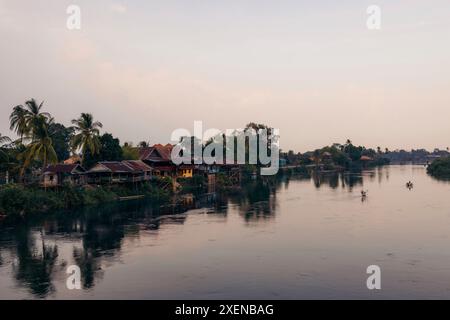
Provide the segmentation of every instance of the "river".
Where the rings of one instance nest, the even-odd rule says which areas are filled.
[[[16,225],[0,225],[0,299],[308,299],[312,298],[339,299],[450,298],[450,183],[436,180],[427,175],[424,166],[404,165],[379,168],[354,174],[332,174],[309,178],[285,177],[274,183],[255,182],[244,186],[241,191],[231,194],[216,194],[194,198],[185,197],[182,204],[161,206],[144,201],[108,204],[100,207],[34,216]],[[366,269],[371,264],[381,268],[381,290],[368,290]],[[72,265],[80,266],[82,289],[68,290],[66,269]],[[410,190],[404,186],[410,179],[415,187]],[[361,199],[360,190],[368,190],[368,196]]]

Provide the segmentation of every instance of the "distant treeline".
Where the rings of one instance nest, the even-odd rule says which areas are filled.
[[[446,150],[435,149],[431,152],[424,149],[420,149],[414,150],[414,149],[410,151],[402,150],[389,151],[383,155],[392,162],[390,163],[401,163],[405,162],[422,163],[432,162],[434,160],[438,158],[450,156],[450,151]]]
[[[445,150],[435,149],[431,152],[424,149],[414,149],[407,151],[402,149],[391,151],[387,148],[383,149],[379,147],[375,149],[355,145],[348,139],[345,144],[336,143],[316,150],[303,153],[296,153],[291,150],[287,152],[281,152],[281,158],[285,160],[287,165],[303,165],[323,163],[331,163],[346,168],[358,166],[365,160],[369,166],[382,165],[390,163],[406,163],[410,162],[417,163],[430,163],[439,158],[450,157],[449,149]]]
[[[330,146],[326,146],[316,150],[303,153],[294,153],[293,151],[281,152],[280,156],[286,163],[286,165],[320,166],[326,170],[336,170],[334,169],[350,170],[389,164],[389,160],[379,147],[377,150],[363,146],[354,145],[349,138],[344,144],[335,143]]]

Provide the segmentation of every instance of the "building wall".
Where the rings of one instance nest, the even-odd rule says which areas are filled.
[[[57,186],[58,184],[58,175],[56,174],[46,174],[45,176],[44,174],[44,178],[43,185],[46,187]]]
[[[184,178],[192,178],[193,176],[193,169],[179,169],[178,172],[178,176]]]

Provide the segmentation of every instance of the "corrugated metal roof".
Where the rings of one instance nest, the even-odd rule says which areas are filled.
[[[152,171],[152,168],[140,160],[123,160],[125,161],[121,161],[133,169],[137,171],[145,172],[146,171]]]
[[[100,165],[103,166],[106,170],[104,171],[108,171],[114,173],[133,173],[134,169],[121,162],[115,161],[103,161],[105,162],[100,162],[96,165]],[[91,171],[101,172],[103,170],[95,169],[95,166]]]
[[[54,165],[49,165],[44,171],[44,173],[71,173],[75,170],[82,172],[85,172],[86,170],[78,164],[58,164]]]

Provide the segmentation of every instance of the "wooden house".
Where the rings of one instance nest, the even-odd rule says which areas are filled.
[[[164,177],[167,176],[172,176],[176,175],[177,171],[177,166],[171,162],[171,153],[173,148],[174,147],[170,144],[165,145],[157,144],[151,147],[139,148],[139,159],[151,167],[152,167],[154,176]]]
[[[66,183],[73,185],[81,185],[86,183],[86,171],[81,165],[77,164],[57,164],[48,166],[43,172],[43,178],[42,185],[45,187],[56,187],[61,186]]]

